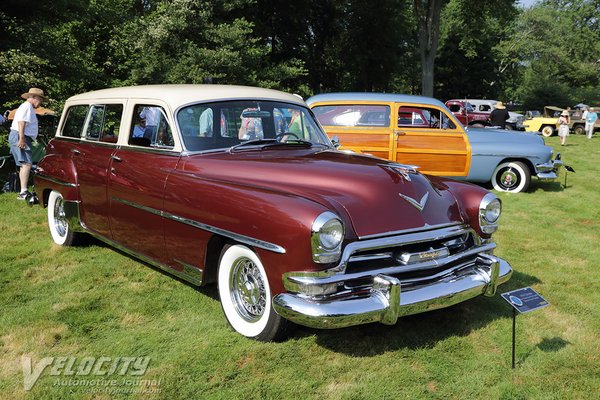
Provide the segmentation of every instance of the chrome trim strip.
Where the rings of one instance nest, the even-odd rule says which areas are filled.
[[[54,178],[37,171],[36,171],[32,174],[36,177],[61,185],[71,187],[78,187],[78,184],[68,182]]]
[[[454,223],[443,224],[435,225],[429,225],[427,224],[419,228],[414,229],[414,228],[403,230],[387,232],[357,237],[360,240],[368,240],[383,237],[401,235],[409,233],[414,233],[424,231],[435,230],[443,228],[451,227],[456,226],[467,226],[460,223]]]
[[[177,270],[152,258],[149,257],[130,249],[101,235],[94,231],[88,230],[89,234],[113,247],[142,261],[190,283],[199,287],[202,283],[200,275],[200,281],[197,276],[191,276]],[[196,267],[192,266],[195,269],[202,270]]]
[[[184,262],[178,259],[175,259],[176,262],[183,266],[184,270],[180,273],[188,277],[186,280],[198,286],[202,285],[203,275],[203,269],[190,264]]]
[[[80,215],[80,201],[70,201],[64,200],[63,205],[65,214],[65,218],[67,219],[69,227],[75,232],[86,232],[85,226],[81,220]]]
[[[512,274],[512,267],[504,260],[491,256],[482,256],[468,266],[439,280],[408,291],[403,290],[404,283],[393,277],[382,274],[373,277],[371,289],[367,292],[333,300],[329,299],[317,300],[290,293],[281,293],[273,297],[273,307],[279,315],[298,324],[315,328],[331,329],[375,322],[391,325],[395,324],[398,317],[447,307],[480,295],[491,296],[495,293],[497,286],[509,280]]]
[[[225,230],[190,219],[173,214],[160,210],[140,205],[136,203],[123,199],[115,197],[111,199],[135,208],[169,219],[220,235],[248,245],[260,248],[280,254],[285,254],[286,252],[285,248],[275,244]]]

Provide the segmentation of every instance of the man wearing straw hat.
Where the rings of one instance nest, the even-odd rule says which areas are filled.
[[[506,106],[502,102],[498,101],[494,109],[490,114],[490,121],[492,126],[498,127],[502,129],[506,129],[506,122],[510,117],[509,113],[506,109]]]
[[[25,200],[28,194],[28,182],[32,164],[32,143],[38,134],[38,121],[34,110],[47,100],[43,91],[38,88],[32,88],[27,92],[22,94],[21,97],[26,100],[17,110],[10,129],[9,141],[11,152],[18,167],[20,167],[19,173],[20,185],[21,189],[17,199],[21,200]]]

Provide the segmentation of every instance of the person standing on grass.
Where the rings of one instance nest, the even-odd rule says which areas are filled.
[[[560,137],[561,146],[564,146],[566,143],[566,138],[569,134],[569,130],[570,118],[569,113],[567,110],[563,110],[560,116],[557,121],[559,126],[558,136]]]
[[[510,117],[509,113],[506,109],[506,106],[501,102],[497,102],[495,108],[490,114],[490,121],[492,126],[498,127],[501,129],[506,129],[506,122]]]
[[[585,130],[587,134],[587,138],[590,139],[592,138],[594,131],[595,123],[598,117],[596,112],[594,108],[589,108],[587,115],[585,119],[586,123],[585,124]]]
[[[20,200],[25,200],[28,194],[28,185],[29,177],[32,165],[32,143],[38,134],[38,121],[34,110],[47,100],[43,91],[38,88],[31,88],[28,92],[21,95],[22,98],[26,100],[17,110],[10,128],[9,143],[11,152],[19,169],[20,193],[16,198]]]

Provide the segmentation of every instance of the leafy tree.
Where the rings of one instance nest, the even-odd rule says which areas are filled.
[[[436,93],[437,97],[446,99],[456,97],[494,98],[503,97],[503,85],[512,78],[512,70],[507,69],[503,64],[500,54],[495,48],[502,40],[509,38],[512,31],[513,22],[519,13],[515,5],[515,0],[498,0],[494,2],[483,2],[475,3],[465,0],[450,0],[442,12],[440,44],[436,62]]]
[[[521,99],[526,108],[540,108],[546,105],[568,106],[580,102],[594,103],[600,101],[600,65],[598,61],[600,52],[600,34],[598,18],[600,14],[600,2],[589,0],[544,0],[539,4],[525,11],[518,19],[513,34],[498,46],[507,66],[520,72],[519,84],[510,89],[517,98]]]
[[[414,8],[417,21],[419,36],[420,55],[421,61],[422,93],[423,95],[432,97],[434,90],[434,72],[435,60],[439,39],[440,14],[443,6],[447,0],[414,0]]]

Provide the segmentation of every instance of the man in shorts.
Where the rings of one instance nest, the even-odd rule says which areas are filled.
[[[43,91],[38,88],[31,88],[28,92],[21,95],[22,98],[26,100],[17,110],[10,128],[9,141],[10,149],[17,166],[19,167],[20,193],[16,198],[20,200],[26,200],[28,193],[28,182],[32,164],[32,143],[38,134],[38,121],[34,110],[47,100]]]

